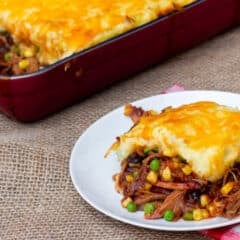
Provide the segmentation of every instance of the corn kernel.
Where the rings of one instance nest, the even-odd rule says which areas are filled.
[[[27,50],[26,48],[23,52],[23,56],[27,58],[29,57],[33,57],[34,56],[34,52],[33,49],[29,48]]]
[[[173,156],[173,151],[170,149],[166,149],[165,148],[164,155],[169,157]]]
[[[209,218],[210,215],[209,214],[208,210],[204,209],[202,209],[202,213],[203,219],[205,219]]]
[[[217,212],[215,207],[214,204],[209,204],[208,206],[207,204],[207,209],[211,216],[214,217],[217,215]]]
[[[180,167],[181,165],[178,158],[173,158],[173,168],[175,169]]]
[[[162,179],[165,181],[171,181],[172,177],[171,175],[171,171],[169,167],[167,167],[163,170],[162,175]]]
[[[26,69],[29,65],[29,60],[25,59],[24,59],[20,61],[19,61],[18,65],[20,69]]]
[[[122,204],[121,202],[122,207],[126,208],[129,203],[133,201],[132,200],[130,197],[127,197],[126,199],[122,201]]]
[[[208,195],[206,194],[202,194],[200,197],[200,203],[202,207],[203,207],[207,206],[210,201],[210,199]]]
[[[185,165],[182,169],[182,171],[183,171],[185,175],[190,175],[192,172],[192,170],[190,166],[189,165]]]
[[[11,59],[11,54],[12,53],[8,52],[4,54],[4,60],[7,61]]]
[[[234,183],[235,182],[229,182],[227,183],[222,187],[220,191],[221,191],[222,195],[228,195],[229,192],[233,189]]]
[[[175,169],[180,167],[180,164],[178,162],[174,161],[173,164],[173,168],[175,168]]]
[[[145,183],[144,186],[145,191],[146,190],[150,190],[152,186],[150,183]]]
[[[197,221],[204,219],[209,218],[209,214],[207,210],[205,209],[201,209],[197,208],[199,209],[194,209],[193,212],[193,219]]]
[[[193,219],[197,221],[204,219],[203,218],[202,214],[201,209],[194,209],[193,212]]]
[[[134,178],[132,175],[126,175],[125,180],[126,178],[126,181],[130,183],[133,182]]]
[[[157,182],[158,178],[158,176],[156,172],[152,171],[150,171],[147,176],[146,178],[148,182],[149,181],[151,184],[155,184]]]

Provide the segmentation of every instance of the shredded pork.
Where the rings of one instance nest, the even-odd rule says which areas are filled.
[[[11,36],[8,32],[0,32],[0,74],[3,75],[9,75],[7,76],[17,75],[34,72],[40,69],[40,65],[34,52],[33,48],[26,49],[22,49],[15,43],[14,42]],[[28,55],[24,56],[25,51],[30,51],[28,50],[32,51],[32,55],[28,53]]]

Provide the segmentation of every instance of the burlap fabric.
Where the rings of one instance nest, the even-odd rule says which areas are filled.
[[[69,174],[69,159],[72,147],[79,136],[88,126],[104,114],[117,107],[131,101],[158,93],[176,83],[182,84],[188,89],[210,89],[240,92],[240,29],[238,28],[215,38],[190,51],[171,59],[166,62],[125,81],[121,82],[102,92],[91,97],[86,100],[48,118],[33,124],[21,124],[8,119],[0,114],[0,239],[4,240],[23,239],[37,239],[41,240],[50,239],[94,239],[115,240],[126,239],[130,240],[163,239],[207,239],[198,233],[194,232],[187,233],[154,231],[134,227],[111,219],[98,212],[84,202],[73,187]]]

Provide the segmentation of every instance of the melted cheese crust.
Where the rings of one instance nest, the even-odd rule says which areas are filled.
[[[136,0],[73,0],[69,1],[63,0],[59,1],[53,0],[44,1],[34,0],[5,0],[0,2],[0,29],[3,28],[11,32],[15,39],[27,45],[35,45],[40,48],[39,57],[40,63],[45,64],[50,64],[58,60],[117,35],[155,19],[159,17],[189,4],[197,0],[144,0],[140,1]]]
[[[226,170],[236,162],[240,160],[240,111],[223,106],[213,102],[198,102],[176,108],[171,108],[161,113],[142,117],[138,123],[128,132],[122,135],[116,143],[114,147],[117,152],[118,157],[122,160],[139,147],[147,147],[152,148],[158,146],[165,156],[182,156],[191,166],[193,171],[201,177],[210,181],[215,181],[223,177]]]

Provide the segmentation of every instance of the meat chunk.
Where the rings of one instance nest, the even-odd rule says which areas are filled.
[[[173,210],[175,218],[175,220],[179,219],[181,216],[183,212],[184,206],[184,199],[186,192],[185,190],[176,190],[171,193],[171,194],[167,196],[162,204],[159,204],[159,205],[155,211],[151,214],[146,215],[144,216],[148,219],[156,219],[161,218],[166,210]]]
[[[33,56],[24,56],[23,52],[21,53],[17,46],[14,42],[10,34],[6,32],[0,32],[0,74],[7,75],[18,75],[26,73],[29,73],[37,71],[40,67],[39,61],[35,55],[36,53],[34,52]],[[25,65],[21,64],[21,60],[25,60]]]

